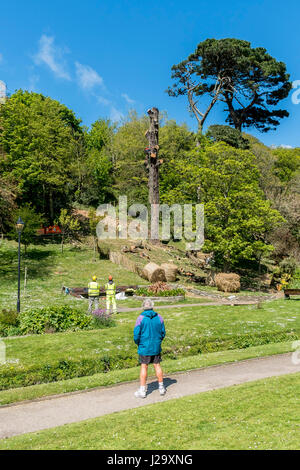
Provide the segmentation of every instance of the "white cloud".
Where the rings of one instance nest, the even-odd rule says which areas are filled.
[[[112,102],[107,99],[101,96],[97,96],[97,101],[101,104],[106,105],[104,106],[109,106],[111,103]]]
[[[104,87],[104,83],[102,77],[93,69],[89,66],[87,65],[83,65],[78,62],[75,63],[76,69],[76,73],[79,84],[83,89],[91,90],[92,89],[96,86],[98,85]]]
[[[29,83],[28,90],[31,91],[36,92],[37,90],[36,86],[39,81],[40,77],[37,75],[31,75],[29,78]]]
[[[110,119],[114,122],[120,121],[124,116],[123,116],[122,112],[117,109],[113,106],[112,105],[110,112]]]
[[[128,104],[133,104],[136,102],[130,98],[126,93],[123,93],[121,96],[125,99]]]
[[[271,145],[271,148],[275,149],[277,148],[290,149],[294,148],[290,145],[284,145],[286,144],[277,145],[273,145],[275,144]]]
[[[37,65],[46,64],[57,77],[62,78],[67,80],[71,80],[69,73],[65,70],[65,66],[63,62],[63,52],[61,49],[54,45],[54,38],[43,34],[39,41],[39,48],[38,53],[34,56],[34,60]]]

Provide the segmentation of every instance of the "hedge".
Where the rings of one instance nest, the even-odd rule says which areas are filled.
[[[51,363],[47,363],[25,367],[18,364],[8,364],[0,366],[0,390],[58,381],[79,377],[92,375],[98,373],[104,373],[111,370],[131,368],[137,365],[137,355],[134,347],[130,351],[124,352],[118,350],[113,354],[96,357],[83,358],[76,360],[60,358],[61,360]],[[232,337],[205,337],[195,338],[194,344],[184,345],[179,347],[173,346],[167,346],[163,347],[163,358],[176,359],[184,357],[205,353],[236,349],[244,349],[253,346],[297,340],[300,336],[300,331],[288,330],[239,335]]]

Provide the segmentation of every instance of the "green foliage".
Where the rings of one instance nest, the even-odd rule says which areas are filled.
[[[249,149],[249,141],[243,137],[240,131],[229,126],[221,125],[211,125],[207,131],[206,136],[216,142],[222,141],[235,148],[245,149]]]
[[[258,262],[262,256],[266,256],[272,252],[273,247],[267,243],[267,235],[284,221],[279,212],[271,208],[270,202],[265,199],[259,187],[260,172],[257,167],[254,155],[248,150],[236,149],[221,142],[212,145],[203,141],[202,147],[191,152],[186,152],[181,159],[172,159],[163,170],[161,189],[161,201],[171,204],[181,202],[204,202],[205,214],[205,231],[206,239],[203,250],[209,252],[214,251],[216,264],[223,267],[226,272],[230,268],[251,260]]]
[[[300,269],[296,269],[292,274],[292,276],[287,286],[287,288],[294,289],[300,289]]]
[[[161,290],[154,293],[150,290],[147,288],[140,288],[136,290],[135,294],[139,296],[153,297],[164,297],[181,296],[185,296],[185,290],[181,288],[172,289],[166,290]]]
[[[53,360],[49,359],[48,363],[41,362],[35,365],[27,364],[19,364],[0,367],[0,390],[6,390],[18,387],[34,385],[40,383],[47,383],[91,375],[101,372],[107,372],[111,370],[124,369],[136,366],[137,362],[136,351],[132,349],[128,351],[124,350],[115,349],[105,355],[101,355],[79,358]],[[177,359],[180,357],[187,357],[199,354],[226,350],[243,349],[253,346],[290,341],[298,339],[300,332],[288,330],[284,331],[262,332],[250,334],[242,334],[233,336],[201,337],[196,336],[193,340],[183,345],[176,345],[164,346],[164,357],[170,359]]]
[[[58,102],[40,94],[19,90],[10,97],[0,108],[0,147],[2,151],[0,159],[0,171],[6,179],[8,177],[17,182],[20,200],[24,203],[32,203],[35,210],[39,213],[43,213],[52,222],[56,213],[70,202],[74,189],[74,184],[72,172],[74,149],[78,136],[82,134],[80,123],[72,111]],[[32,194],[36,195],[33,201]]]
[[[17,312],[13,310],[2,309],[4,310],[0,311],[0,323],[5,325],[16,326],[19,324],[19,317]]]
[[[290,182],[295,175],[298,170],[300,174],[300,148],[288,149],[282,148],[278,148],[272,151],[275,156],[276,160],[274,166],[274,171],[276,175],[280,180],[281,182],[286,183]]]
[[[0,231],[5,231],[9,230],[10,225],[13,221],[13,215],[15,211],[16,207],[15,201],[17,194],[17,190],[16,185],[11,182],[9,178],[4,178],[0,175]]]
[[[64,242],[67,238],[67,240],[71,240],[75,238],[80,229],[80,225],[79,221],[70,214],[69,215],[67,209],[61,209],[60,215],[57,221],[57,223],[61,229],[62,233],[61,249],[63,253],[63,250]]]
[[[98,314],[94,311],[92,315],[92,327],[96,329],[101,329],[110,328],[116,326],[116,324],[109,314],[107,315],[105,311],[100,315]]]
[[[286,72],[286,66],[283,62],[279,62],[268,54],[263,47],[252,48],[249,42],[233,38],[219,39],[208,39],[198,44],[195,52],[182,62],[172,67],[172,77],[175,81],[174,86],[168,89],[169,96],[188,95],[190,106],[193,93],[197,97],[209,96],[213,106],[219,100],[226,103],[227,116],[226,121],[237,129],[254,126],[259,130],[265,132],[276,128],[283,117],[287,117],[289,113],[283,109],[276,109],[276,105],[282,100],[287,97],[292,85]],[[194,104],[191,108],[194,113],[199,116],[198,105]],[[202,124],[205,117],[206,111],[202,115]]]
[[[31,204],[28,203],[17,210],[14,214],[14,224],[12,224],[10,235],[12,239],[18,241],[18,234],[16,231],[15,225],[18,218],[20,216],[24,223],[24,227],[21,234],[21,243],[25,245],[25,250],[30,244],[35,242],[37,238],[36,239],[37,230],[43,225],[44,219],[42,216],[35,211]]]
[[[60,331],[86,329],[90,327],[92,322],[92,318],[79,310],[66,306],[54,306],[46,308],[29,310],[20,314],[20,327],[23,334],[30,334],[28,333],[40,334],[44,333],[48,330],[59,332]]]
[[[284,259],[279,263],[280,273],[283,274],[288,274],[291,276],[292,276],[296,273],[298,265],[298,263],[296,259],[292,257],[289,257]]]
[[[84,204],[97,205],[107,202],[113,199],[112,186],[114,180],[113,169],[113,151],[112,153],[113,140],[116,128],[109,120],[99,119],[92,125],[90,130],[85,133],[86,155],[84,161],[80,161],[80,171],[82,175],[82,183],[78,192],[77,190],[77,197],[78,201]]]
[[[3,336],[1,337],[13,336],[21,334],[21,332],[19,326],[19,316],[16,311],[3,309],[0,313],[0,337]]]
[[[139,203],[147,203],[148,197],[148,181],[146,169],[144,164],[145,160],[145,156],[144,149],[148,146],[148,142],[145,136],[145,133],[149,126],[149,119],[145,116],[139,117],[136,112],[132,111],[118,129],[113,140],[112,153],[114,160],[114,169],[115,175],[114,192],[116,196],[126,194],[128,198],[128,203],[131,204],[139,200]]]

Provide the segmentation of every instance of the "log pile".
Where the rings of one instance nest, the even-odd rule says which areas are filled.
[[[138,268],[136,264],[125,255],[119,252],[110,251],[109,254],[109,260],[115,264],[121,265],[130,271],[136,273],[138,272]]]
[[[228,292],[239,292],[241,286],[240,283],[240,277],[238,274],[232,273],[219,273],[215,276],[215,280],[216,286],[217,286],[219,291]]]
[[[142,277],[152,283],[154,283],[158,281],[162,281],[164,282],[166,281],[166,277],[164,269],[163,269],[158,265],[156,263],[150,262],[143,268],[142,273]]]
[[[160,265],[162,266],[161,267],[165,272],[165,276],[167,281],[171,282],[175,282],[176,280],[177,275],[178,271],[178,267],[175,264],[171,263],[164,263]]]

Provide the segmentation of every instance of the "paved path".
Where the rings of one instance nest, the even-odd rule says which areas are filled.
[[[136,399],[133,394],[137,387],[137,382],[130,382],[109,387],[103,387],[88,391],[72,393],[19,404],[0,407],[0,439],[20,434],[37,431],[101,416],[111,413],[134,408],[185,396],[274,376],[300,372],[300,364],[296,365],[292,364],[291,353],[248,360],[169,375],[165,379],[165,384],[167,388],[167,393],[164,397],[160,397],[157,387],[157,382],[150,379],[146,399]]]

